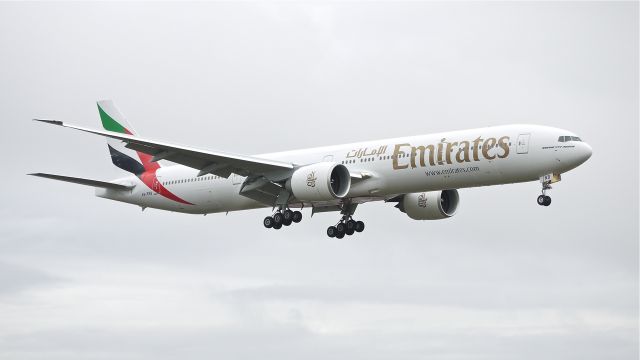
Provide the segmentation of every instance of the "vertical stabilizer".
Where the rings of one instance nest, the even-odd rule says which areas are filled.
[[[108,146],[112,161],[114,165],[124,170],[139,176],[147,171],[154,172],[160,167],[159,163],[151,161],[152,156],[125,147],[124,143],[118,140],[112,139],[107,139]],[[133,129],[124,116],[111,100],[99,100],[97,104],[102,125],[105,130],[132,135],[136,135]]]

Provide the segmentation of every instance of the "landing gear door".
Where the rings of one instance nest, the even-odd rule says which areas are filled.
[[[518,136],[517,143],[517,153],[520,154],[527,154],[529,149],[529,144],[530,134],[521,134]]]

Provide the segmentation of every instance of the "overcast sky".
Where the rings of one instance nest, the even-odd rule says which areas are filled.
[[[0,359],[564,359],[638,359],[638,49],[638,3],[411,3],[284,4],[230,3],[206,4],[0,3],[0,152],[3,158],[0,215]],[[94,198],[92,188],[24,176],[39,171],[108,180],[124,174],[111,164],[104,138],[30,122],[33,117],[55,118],[90,127],[99,127],[95,100],[111,97],[143,136],[194,146],[249,154],[502,124],[531,123],[566,128],[580,135],[595,151],[590,161],[565,175],[552,191],[553,203],[548,209],[536,205],[539,182],[463,190],[458,215],[445,221],[415,222],[389,204],[366,204],[355,215],[368,225],[364,233],[340,240],[326,238],[325,228],[337,220],[337,214],[319,214],[283,231],[265,230],[260,222],[270,209],[204,216],[168,213]]]

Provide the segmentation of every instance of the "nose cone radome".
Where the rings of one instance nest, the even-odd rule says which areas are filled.
[[[580,163],[583,163],[587,161],[592,155],[592,150],[591,146],[584,142],[583,141],[580,145],[579,149],[579,153]]]
[[[587,144],[583,142],[575,142],[570,147],[566,149],[567,151],[563,152],[559,155],[557,159],[560,162],[561,166],[560,172],[565,172],[575,168],[579,166],[585,162],[591,157],[592,153],[592,148]]]

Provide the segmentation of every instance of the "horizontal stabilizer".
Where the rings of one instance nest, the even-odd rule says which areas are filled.
[[[107,189],[120,190],[130,190],[135,186],[129,186],[103,181],[81,178],[50,174],[42,173],[33,173],[29,175],[45,178],[62,181],[84,185]]]

